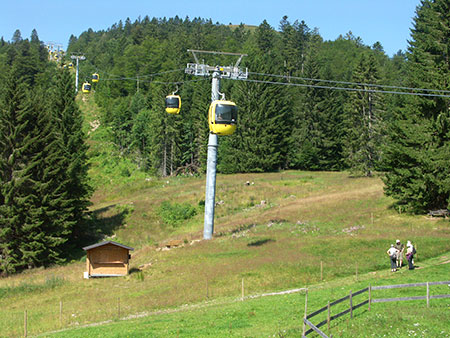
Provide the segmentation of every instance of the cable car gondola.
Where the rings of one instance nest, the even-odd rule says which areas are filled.
[[[230,135],[234,133],[236,129],[237,119],[237,107],[235,103],[231,101],[221,100],[216,100],[211,103],[209,110],[208,117],[210,132],[214,134],[223,135]]]
[[[92,81],[93,83],[97,83],[99,80],[99,75],[98,73],[94,73],[93,75],[92,73]]]
[[[68,65],[68,69],[72,69],[73,67],[73,63],[69,63]]]
[[[172,114],[177,114],[180,112],[181,106],[181,98],[179,95],[175,95],[174,94],[166,96],[165,102],[166,112]]]
[[[82,92],[85,93],[90,93],[91,89],[91,84],[89,82],[85,82],[84,84],[83,82],[82,88]]]

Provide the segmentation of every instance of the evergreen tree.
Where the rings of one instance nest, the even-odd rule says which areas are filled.
[[[288,147],[288,138],[290,126],[288,97],[286,87],[260,83],[252,83],[243,81],[237,83],[233,88],[231,99],[237,103],[239,112],[237,130],[233,135],[225,138],[219,145],[219,170],[226,173],[239,172],[260,172],[277,170],[286,167]],[[270,73],[275,74],[279,72],[280,59],[278,55],[271,51],[276,41],[273,29],[264,21],[258,28],[256,35],[255,56],[252,61],[252,71],[259,73]]]
[[[33,144],[36,140],[31,133],[30,119],[32,114],[27,94],[26,84],[15,78],[12,70],[8,76],[3,97],[0,106],[0,149],[1,153],[0,160],[0,243],[0,269],[2,273],[12,273],[26,266],[28,262],[24,262],[24,253],[20,249],[25,231],[29,233],[34,231],[34,224],[31,223],[30,214],[35,198],[32,181],[32,169],[34,164],[30,162],[30,155]]]
[[[29,210],[33,232],[29,226],[23,234],[20,251],[24,254],[23,259],[31,266],[49,265],[63,262],[66,254],[64,245],[70,237],[76,224],[73,216],[77,201],[72,198],[73,191],[67,171],[68,163],[61,133],[55,117],[49,108],[48,100],[37,89],[32,95],[32,109],[34,117],[33,124],[34,128],[30,134],[34,136],[35,140],[33,144],[30,161],[34,166],[32,172],[32,188],[34,193],[33,208]]]
[[[21,32],[18,28],[14,33],[12,39],[12,43],[17,44],[15,43],[19,43],[23,41],[22,37]]]
[[[324,147],[325,137],[323,127],[327,119],[326,116],[329,112],[327,108],[326,97],[328,93],[325,89],[311,88],[294,88],[291,96],[293,99],[293,112],[291,138],[290,136],[291,145],[289,149],[289,166],[295,168],[314,170],[320,169],[323,160],[321,152]],[[305,76],[308,78],[320,78],[320,65],[317,56],[321,39],[318,35],[314,35],[306,56],[305,69]]]
[[[299,23],[297,19],[292,25],[288,20],[288,16],[284,16],[280,24],[282,39],[282,46],[281,50],[284,61],[284,67],[288,76],[303,74],[304,65],[307,43],[310,37],[309,29],[304,21]]]
[[[56,84],[52,98],[52,112],[56,122],[57,127],[61,135],[61,140],[64,151],[61,165],[64,171],[61,175],[66,179],[65,188],[67,192],[67,197],[70,201],[71,207],[70,221],[74,224],[71,230],[71,242],[77,242],[81,238],[84,230],[83,215],[90,203],[89,199],[92,193],[92,189],[89,184],[88,173],[88,162],[86,136],[82,128],[83,120],[81,113],[75,101],[75,92],[72,79],[68,70],[63,70],[58,72]]]
[[[362,91],[356,91],[351,93],[348,108],[345,152],[347,156],[346,161],[352,173],[361,174],[368,176],[372,176],[379,160],[380,156],[381,138],[380,131],[382,123],[382,116],[383,106],[381,97],[376,93],[372,92],[366,84],[377,84],[379,80],[379,75],[378,66],[375,58],[372,53],[368,52],[361,55],[352,76],[352,81],[361,84],[356,89]]]
[[[443,97],[409,97],[404,107],[397,111],[396,118],[389,129],[389,143],[385,152],[387,173],[385,178],[386,194],[394,197],[399,205],[403,205],[408,209],[414,212],[423,212],[430,210],[449,207],[450,185],[450,99]],[[423,0],[417,8],[410,44],[407,55],[407,68],[408,86],[422,88],[433,88],[450,91],[450,38],[448,33],[450,29],[450,2],[446,0]]]

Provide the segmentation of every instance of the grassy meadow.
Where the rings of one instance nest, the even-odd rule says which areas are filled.
[[[208,301],[192,306],[183,306],[172,310],[141,314],[120,320],[114,319],[102,325],[77,328],[41,335],[43,337],[212,337],[301,337],[302,329],[301,319],[304,313],[305,292],[253,298],[247,298],[242,301],[238,298],[226,298],[219,301]],[[426,307],[426,301],[411,301],[399,303],[380,303],[372,304],[370,312],[367,305],[353,311],[353,320],[347,315],[331,322],[330,329],[326,325],[321,328],[327,334],[331,334],[335,337],[406,337],[410,336],[427,337],[450,337],[450,332],[448,328],[449,302],[444,299],[430,300],[430,308]],[[382,272],[376,277],[371,273],[359,276],[358,282],[352,277],[343,277],[327,283],[320,283],[309,287],[308,294],[309,314],[331,301],[349,294],[350,290],[354,291],[367,287],[369,283],[383,285],[423,281],[448,277],[448,265],[442,264],[448,257],[442,256],[437,259],[430,260],[424,263],[421,268],[412,272],[403,269],[397,274]],[[424,295],[425,291],[423,287],[416,288],[373,291],[372,297],[377,298]],[[450,286],[442,285],[430,287],[430,294],[447,294]],[[331,308],[331,315],[339,313],[348,307],[348,301]],[[326,319],[326,311],[310,320],[316,324]],[[364,293],[353,298],[354,305],[367,299],[368,295]]]
[[[91,95],[78,100],[86,118],[86,130],[89,136],[92,183],[96,190],[92,198],[90,222],[96,240],[113,240],[135,248],[132,254],[130,275],[122,278],[82,279],[86,262],[82,252],[66,265],[30,270],[0,280],[0,337],[21,337],[24,333],[24,312],[27,311],[28,336],[52,336],[49,332],[65,329],[53,336],[69,337],[149,337],[181,336],[186,337],[220,336],[225,337],[301,337],[301,319],[304,309],[304,293],[247,299],[240,303],[243,281],[245,297],[304,287],[310,288],[310,309],[318,309],[328,301],[345,296],[349,291],[364,288],[369,282],[375,285],[429,281],[449,280],[450,232],[448,220],[408,215],[392,209],[393,201],[383,194],[383,184],[380,178],[354,178],[343,172],[318,172],[284,171],[274,173],[217,175],[214,239],[202,241],[203,231],[205,176],[158,178],[146,175],[103,139],[109,131],[98,124],[98,111]],[[332,333],[339,336],[406,336],[407,330],[426,330],[434,334],[443,331],[448,337],[449,300],[434,300],[429,311],[422,302],[406,303],[402,317],[399,304],[379,304],[369,313],[363,309],[358,310],[355,320],[348,322],[346,318],[333,322]],[[386,250],[397,238],[405,242],[410,239],[417,247],[416,262],[420,268],[411,272],[404,269],[400,273],[391,274]],[[181,240],[183,246],[168,250],[164,248],[167,242],[174,239]],[[85,324],[114,321],[106,325],[82,328]],[[152,315],[123,321],[118,319],[138,317],[140,313]],[[442,287],[435,292],[448,293],[448,288]],[[421,320],[418,327],[409,325],[417,320]]]
[[[131,259],[132,272],[128,277],[84,280],[82,276],[85,266],[84,257],[65,266],[31,270],[0,280],[0,318],[1,336],[17,337],[23,334],[24,309],[28,311],[28,334],[35,334],[130,316],[140,313],[173,310],[187,305],[230,302],[241,296],[243,279],[245,296],[304,287],[327,286],[332,298],[341,298],[339,283],[347,277],[347,288],[358,289],[355,273],[372,278],[374,284],[386,283],[386,279],[391,278],[386,251],[396,238],[413,241],[418,248],[417,265],[449,253],[450,248],[448,220],[430,219],[426,217],[401,214],[390,208],[392,201],[383,195],[383,185],[379,178],[350,178],[347,173],[286,171],[277,173],[226,175],[218,175],[217,182],[215,237],[209,241],[202,241],[203,219],[204,177],[178,177],[161,179],[136,177],[133,182],[111,185],[98,189],[94,196],[92,210],[96,220],[110,236],[103,238],[115,240],[135,248]],[[266,309],[278,320],[261,319],[266,322],[264,331],[273,334],[289,329],[286,322],[290,317],[295,328],[292,337],[298,334],[298,315],[303,303],[302,296],[298,294],[284,297],[296,299],[290,312],[278,311],[275,304]],[[161,216],[161,205],[165,202],[191,206],[197,213],[176,225],[166,224]],[[184,246],[169,250],[161,249],[169,239],[180,239]],[[436,276],[430,275],[430,281],[449,279],[447,264],[446,269]],[[414,278],[403,271],[394,278],[415,282]],[[161,321],[174,329],[179,325],[170,325],[171,317],[164,315]],[[250,326],[249,332],[259,327],[257,323]],[[324,269],[321,282],[320,261]],[[146,268],[141,271],[138,267],[145,264]],[[185,316],[185,312],[173,316]],[[230,320],[224,315],[224,323]],[[221,312],[222,304],[216,310]]]

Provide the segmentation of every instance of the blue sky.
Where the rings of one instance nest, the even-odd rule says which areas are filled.
[[[15,30],[20,29],[23,38],[28,38],[35,27],[41,40],[45,42],[51,41],[63,44],[65,49],[71,33],[76,36],[90,28],[96,31],[108,28],[115,23],[128,17],[133,21],[147,15],[151,18],[173,17],[177,15],[184,19],[187,15],[191,18],[198,17],[210,19],[214,22],[224,23],[258,25],[265,19],[273,27],[278,29],[280,20],[287,14],[289,21],[304,20],[310,28],[318,27],[320,35],[326,40],[332,40],[351,31],[356,36],[360,36],[365,44],[372,45],[379,40],[390,57],[399,50],[406,50],[416,6],[421,0],[271,0],[230,0],[224,1],[198,0],[174,0],[170,1],[152,0],[79,0],[75,1],[47,0],[0,0],[0,36],[10,41]]]

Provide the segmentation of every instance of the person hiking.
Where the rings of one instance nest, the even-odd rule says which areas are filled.
[[[396,259],[398,250],[395,248],[393,244],[392,243],[390,247],[387,251],[387,253],[390,259],[391,267],[391,272],[393,272],[397,271],[396,266]]]
[[[407,241],[407,247],[406,256],[408,263],[409,270],[413,270],[414,268],[414,263],[413,261],[414,255],[416,252],[416,251],[414,247],[410,241]]]
[[[394,246],[398,251],[396,262],[396,266],[399,268],[401,268],[403,263],[403,258],[404,246],[398,238],[396,241],[396,243]]]

